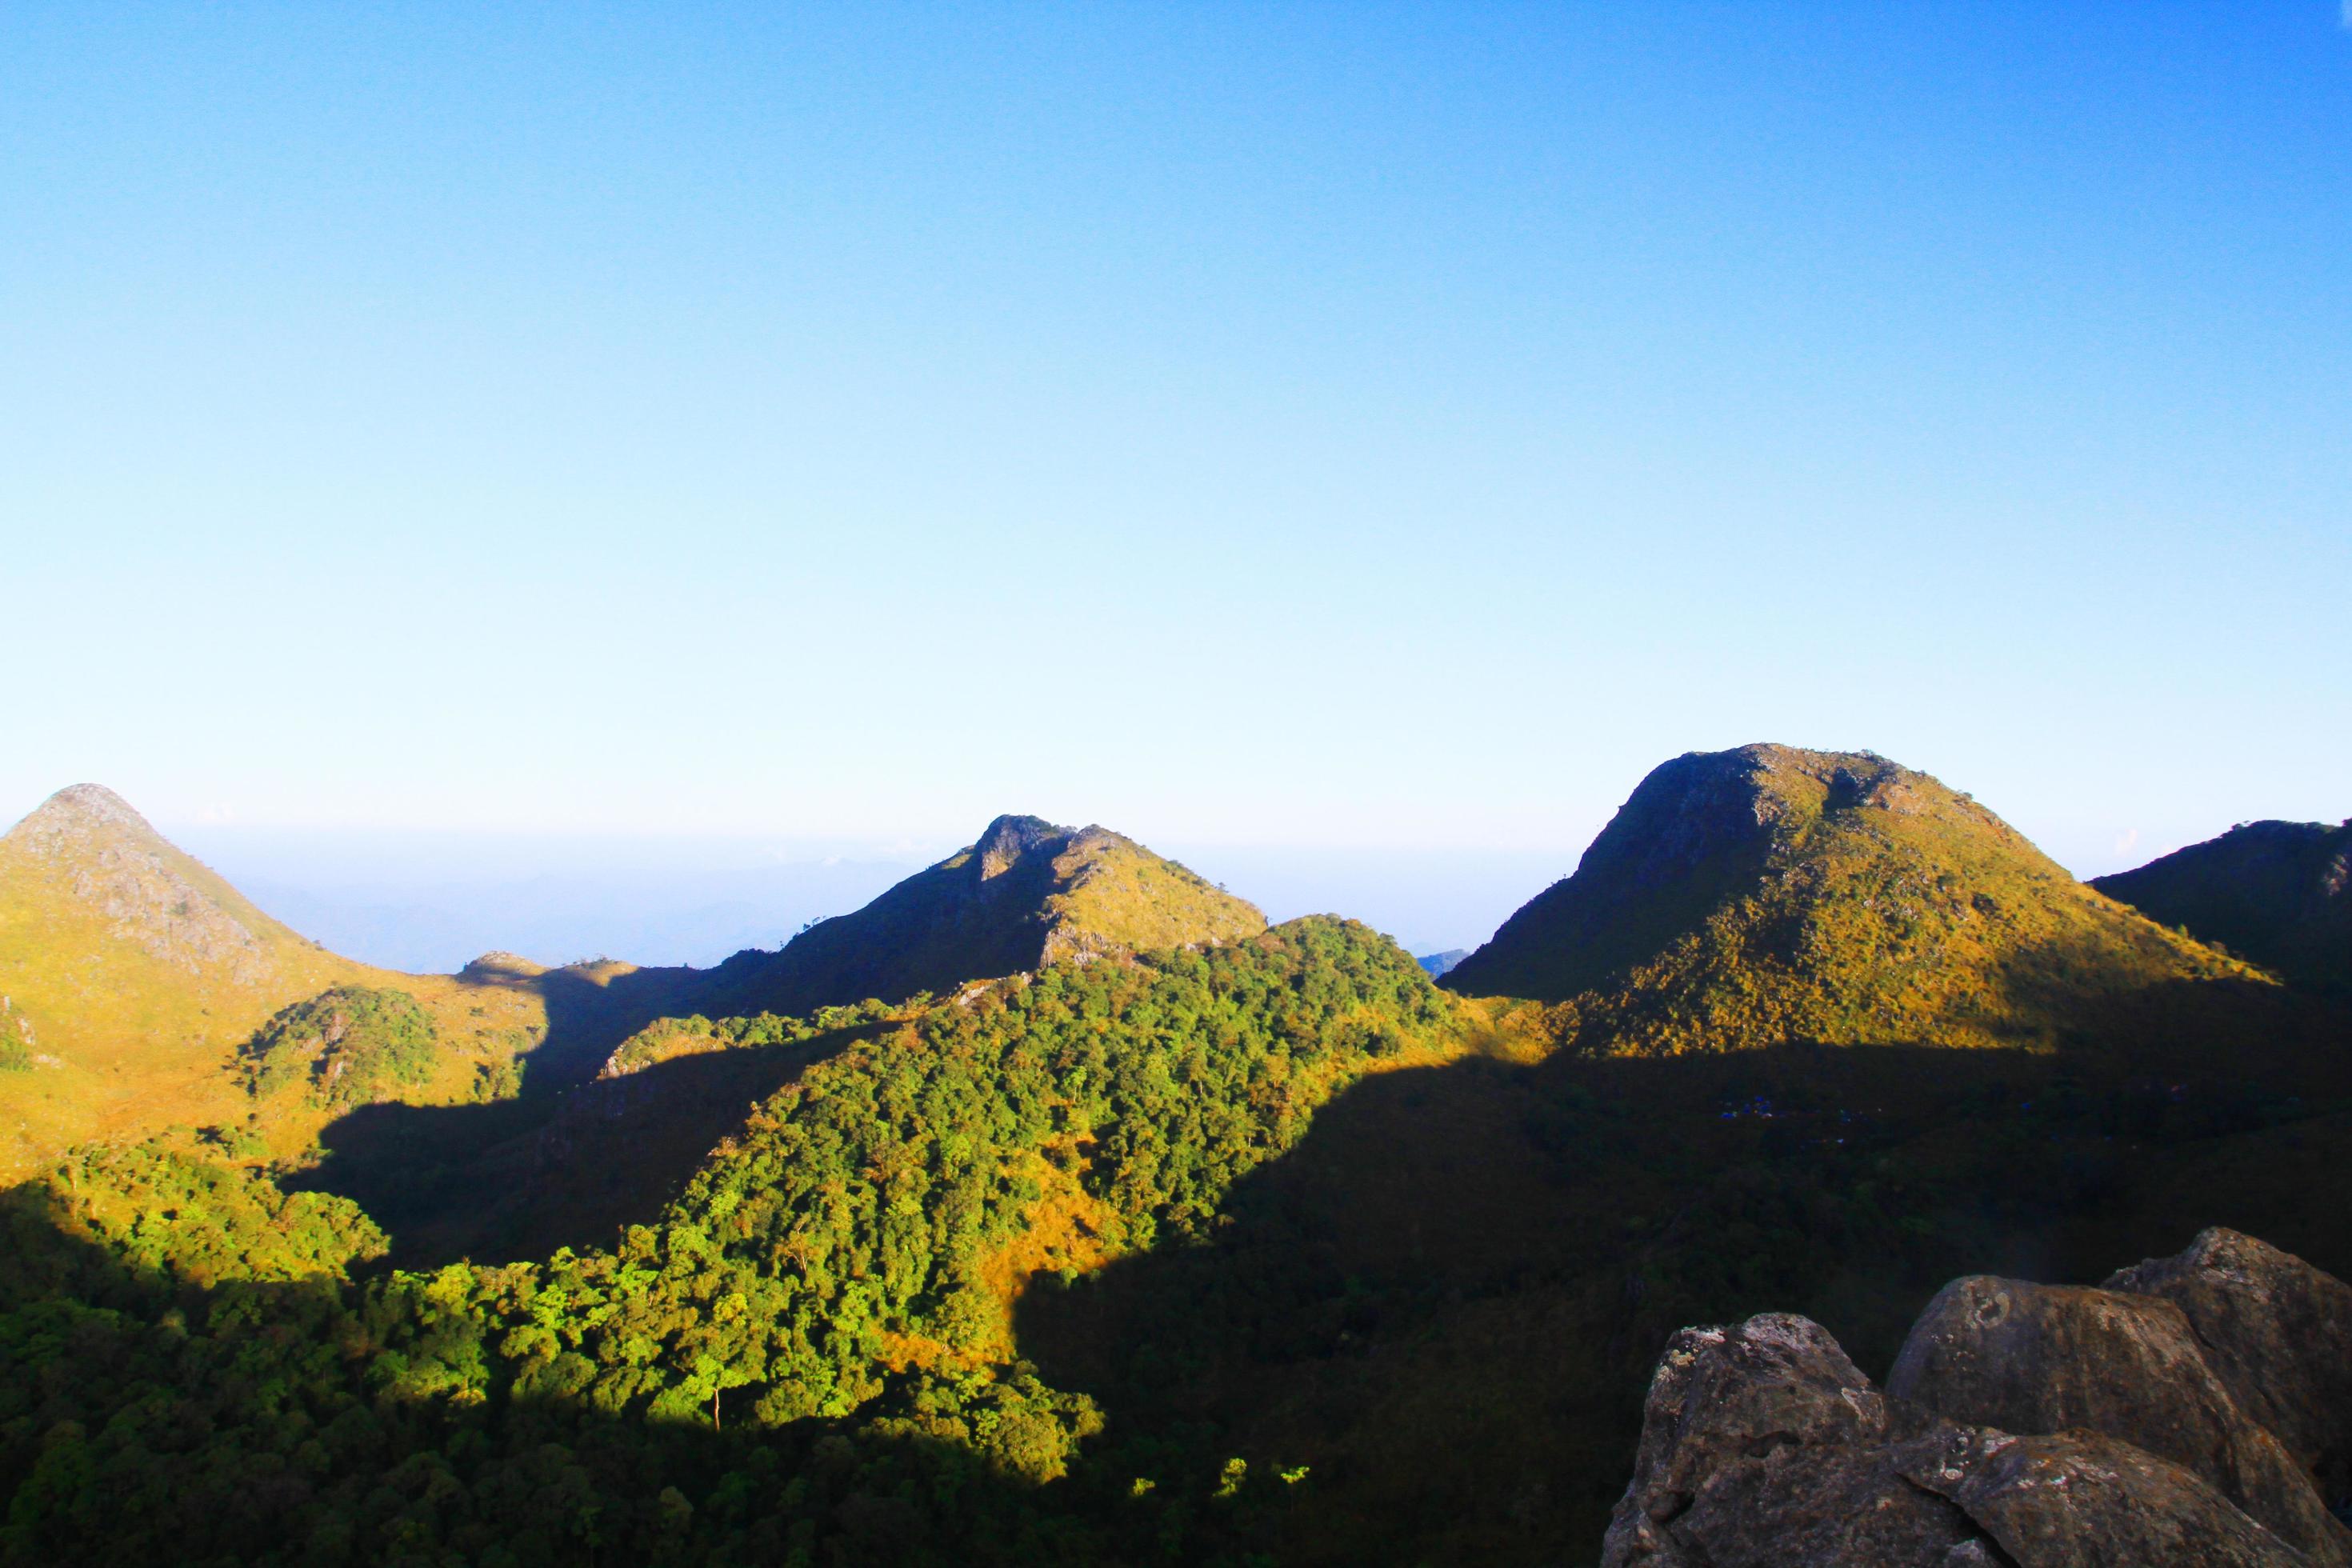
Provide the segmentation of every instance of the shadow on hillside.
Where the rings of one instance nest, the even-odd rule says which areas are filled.
[[[426,1268],[463,1258],[484,1261],[544,1258],[560,1247],[610,1246],[623,1226],[652,1222],[717,1144],[740,1128],[750,1110],[813,1064],[877,1031],[868,1026],[838,1030],[799,1044],[740,1048],[678,1057],[614,1079],[594,1080],[558,1092],[485,1104],[435,1107],[384,1102],[360,1108],[329,1125],[320,1137],[325,1158],[285,1184],[352,1197],[392,1237],[394,1264]]]
[[[828,1422],[764,1429],[743,1418],[754,1390],[732,1394],[725,1427],[600,1412],[577,1400],[514,1397],[493,1384],[486,1398],[402,1398],[378,1390],[383,1361],[479,1366],[479,1356],[440,1328],[392,1342],[393,1324],[358,1291],[327,1279],[198,1287],[131,1267],[72,1229],[48,1188],[31,1183],[0,1192],[0,1511],[9,1522],[0,1558],[9,1563],[182,1562],[355,1562],[973,1563],[1012,1566],[1057,1559],[1054,1545],[1081,1539],[1053,1515],[1069,1482],[1038,1487],[992,1470],[971,1448],[912,1432],[842,1434]]]
[[[1979,1271],[2091,1282],[2145,1256],[2178,1251],[2204,1225],[2231,1223],[2341,1271],[2352,1264],[2352,1219],[2315,1211],[2308,1186],[2276,1179],[2273,1155],[2292,1139],[2306,1183],[2352,1153],[2352,1112],[2324,1115],[2271,1060],[2207,1058],[2198,1075],[2154,1078],[2118,1057],[1794,1047],[1738,1055],[1641,1061],[1557,1059],[1528,1068],[1476,1060],[1366,1079],[1321,1110],[1302,1143],[1236,1184],[1208,1246],[1164,1247],[1068,1283],[1041,1277],[1016,1305],[1017,1342],[1050,1383],[1095,1394],[1114,1434],[1150,1433],[1286,1470],[1308,1467],[1272,1543],[1283,1563],[1391,1561],[1526,1563],[1590,1559],[1631,1465],[1643,1394],[1658,1348],[1677,1327],[1778,1309],[1816,1316],[1874,1373],[1883,1373],[1916,1310],[1949,1277]]]
[[[510,968],[495,960],[478,960],[460,973],[459,979],[472,984],[530,993],[541,998],[548,1026],[541,1042],[518,1057],[525,1096],[552,1092],[593,1080],[613,1051],[634,1033],[659,1018],[692,1015],[719,972],[690,969],[580,966],[560,969]]]

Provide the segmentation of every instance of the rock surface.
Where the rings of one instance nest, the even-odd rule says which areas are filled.
[[[2111,1276],[2104,1289],[2164,1299],[2183,1311],[2213,1372],[2249,1416],[2277,1436],[2300,1465],[2316,1474],[2324,1495],[2340,1509],[2352,1501],[2352,1288],[2294,1257],[2235,1231],[2216,1227],[2202,1232],[2187,1250],[2174,1258],[2148,1260]]]
[[[2183,1310],[2161,1298],[1977,1276],[1955,1280],[1937,1294],[1915,1324],[1888,1378],[1886,1394],[1958,1422],[2021,1436],[2047,1436],[2077,1429],[2102,1434],[2172,1462],[2200,1477],[2255,1521],[2299,1550],[2352,1559],[2309,1474],[2299,1467],[2278,1438],[2248,1416],[2210,1367]]]
[[[2317,1559],[2296,1552],[2253,1521],[2195,1474],[2117,1439],[2088,1431],[2021,1438],[1985,1429],[1955,1428],[1931,1457],[1916,1447],[1902,1459],[1905,1479],[1951,1501],[1989,1535],[2002,1555],[1985,1554],[1984,1562],[2010,1561],[2029,1568],[2149,1568],[2195,1564],[2201,1568],[2305,1568]],[[1892,1565],[1904,1558],[1871,1559]]]
[[[2351,1413],[2342,1397],[2352,1289],[2298,1259],[2230,1231],[2208,1231],[2179,1257],[2140,1264],[2095,1290],[1970,1276],[1946,1287],[1916,1322],[1882,1394],[1822,1329],[1804,1318],[1769,1313],[1732,1327],[1685,1329],[1671,1341],[1653,1376],[1633,1476],[1604,1542],[1603,1568],[1739,1568],[1774,1564],[2149,1568],[2197,1564],[2333,1568],[2352,1564],[2352,1532],[2329,1513],[2313,1473],[2340,1458]]]
[[[1650,1388],[1634,1481],[1616,1510],[1604,1545],[1604,1564],[1649,1564],[1655,1568],[1734,1568],[1785,1563],[1868,1563],[1970,1562],[1950,1554],[1983,1538],[1956,1506],[1906,1481],[1899,1472],[1884,1400],[1826,1331],[1803,1317],[1771,1314],[1729,1328],[1685,1329],[1669,1343]]]

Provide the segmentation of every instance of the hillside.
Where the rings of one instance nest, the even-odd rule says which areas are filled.
[[[288,1107],[271,1150],[186,1133],[75,1151],[0,1197],[0,1564],[110,1555],[259,1562],[290,1540],[327,1560],[971,1562],[1591,1562],[1627,1475],[1649,1367],[1678,1326],[1797,1310],[1881,1371],[1939,1284],[1963,1272],[2087,1279],[2217,1223],[2268,1237],[2339,1274],[2352,1255],[2352,1217],[2315,1201],[2352,1150],[2352,1061],[2334,1003],[2269,984],[2072,883],[1973,804],[1875,758],[1733,753],[1734,812],[1694,813],[1642,795],[1639,823],[1586,859],[1633,887],[1599,937],[1724,873],[1725,839],[1754,864],[1704,908],[1685,971],[1642,953],[1622,973],[1686,978],[1680,993],[1609,980],[1552,1003],[1465,998],[1364,926],[1313,916],[1236,940],[1118,950],[1099,916],[1038,966],[908,1003],[778,1015],[675,1016],[591,1051],[625,1017],[708,997],[713,975],[601,965],[553,972],[500,954],[434,980],[351,970],[268,1015],[220,1069]],[[1865,965],[1867,921],[1919,902],[1921,879],[1991,927],[2056,944],[1941,934],[1972,986],[2022,973],[2053,1037],[2141,984],[2160,1002],[2124,1052],[1781,1047],[1675,1053],[1668,1006],[1711,986],[1788,1011],[1843,984],[1844,968],[1773,959],[1759,909],[1786,910],[1797,942]],[[474,1102],[415,1078],[429,1023],[441,1063],[470,1007],[539,1006],[550,1033],[523,1059],[563,1091]],[[1138,901],[1131,879],[1073,889],[1055,829],[1018,822],[940,868],[977,880]],[[1973,993],[1915,983],[1899,995],[1949,1026]],[[1549,1049],[1559,1031],[1591,1047],[1622,1026],[1633,1051]],[[169,1385],[169,1430],[132,1416]],[[1706,831],[1742,815],[1766,844]],[[287,1160],[308,1125],[323,1157]]]
[[[2352,989],[2352,821],[2340,825],[2263,821],[2240,825],[2216,838],[2184,848],[2131,871],[2094,879],[2091,886],[2157,920],[2272,968],[2292,983],[2338,992]]]
[[[406,976],[331,954],[266,914],[217,874],[176,848],[112,791],[88,783],[59,791],[0,838],[0,1173],[25,1171],[78,1142],[133,1141],[171,1125],[233,1128],[288,1154],[306,1145],[327,1120],[348,1107],[355,1079],[332,1093],[314,1092],[283,1069],[257,1080],[244,1055],[257,1034],[285,1013],[290,1047],[309,1059],[320,1051],[320,1031],[302,1032],[301,1005],[333,992],[340,1000],[318,1010],[330,1034],[341,1019],[405,999],[423,1014],[396,1075],[368,1089],[433,1102],[509,1094],[521,1080],[517,1060],[577,1041],[578,1078],[592,1076],[603,1053],[650,1015],[646,1006],[620,1005],[630,973],[492,966],[460,976]],[[322,1066],[336,1074],[358,1059],[326,1049]]]
[[[381,1272],[389,1223],[368,1194],[298,1194],[185,1142],[96,1152],[17,1189],[0,1208],[10,1267],[0,1270],[0,1563],[57,1561],[102,1541],[118,1555],[256,1562],[285,1540],[335,1542],[344,1557],[644,1561],[1489,1563],[1591,1561],[1627,1476],[1649,1367],[1675,1328],[1774,1309],[1808,1314],[1877,1371],[1940,1283],[1966,1271],[2085,1279],[2218,1223],[2265,1235],[2340,1274],[2352,1250],[2344,1214],[2312,1201],[2352,1149],[2344,1057],[2327,1017],[2300,1044],[2262,1029],[2187,1068],[2009,1051],[1781,1049],[1656,1058],[1514,1058],[1503,1026],[1536,1013],[1449,996],[1401,952],[1357,925],[1314,918],[1213,950],[1045,969],[826,1038],[817,1019],[666,1027],[634,1044],[547,1129],[560,1143],[621,1123],[588,1163],[690,1159],[675,1195],[596,1237],[568,1233],[613,1194],[512,1215],[524,1237],[572,1242],[535,1260]],[[707,1159],[662,1146],[680,1104],[732,1125]],[[124,1415],[168,1383],[188,1438],[166,1448]],[[511,1143],[501,1185],[533,1181],[547,1144]],[[486,1130],[530,1101],[445,1110]],[[256,1489],[249,1477],[299,1473],[303,1484]]]
[[[1139,845],[1097,826],[1073,830],[1030,816],[998,817],[971,847],[900,882],[857,911],[812,925],[779,952],[740,953],[713,973],[706,1014],[802,1014],[870,999],[896,1002],[924,993],[945,994],[968,982],[1030,971],[1061,960],[1237,941],[1266,929],[1261,911]]]
[[[1521,996],[1564,1005],[1563,1032],[1589,1047],[1634,1054],[1735,1048],[1787,1042],[2046,1046],[2105,1030],[2115,1006],[2179,982],[2253,978],[2247,969],[2083,886],[1986,808],[1934,779],[1874,755],[1754,745],[1723,752],[1685,754],[1652,771],[1589,848],[1576,872],[1531,900],[1443,982],[1465,994]]]
[[[1457,1058],[1486,1010],[1437,992],[1406,953],[1357,924],[1318,916],[1211,950],[1160,949],[1118,963],[1057,963],[889,1020],[890,1031],[802,1064],[651,1223],[542,1262],[356,1277],[385,1238],[348,1199],[285,1190],[183,1141],[91,1152],[13,1191],[0,1209],[0,1487],[12,1500],[0,1562],[54,1560],[96,1543],[186,1560],[258,1561],[284,1541],[336,1542],[341,1559],[375,1562],[415,1549],[531,1563],[565,1561],[597,1543],[629,1561],[1078,1562],[1134,1560],[1128,1537],[1160,1542],[1160,1558],[1209,1561],[1187,1520],[1193,1458],[1165,1456],[1170,1510],[1121,1509],[1160,1483],[1122,1467],[1112,1489],[1059,1487],[1103,1418],[1085,1392],[1050,1386],[1019,1355],[1020,1304],[1122,1254],[1207,1239],[1234,1184],[1306,1137],[1317,1109],[1352,1083]],[[168,1374],[192,1436],[161,1457],[110,1412]],[[614,1088],[663,1070],[766,1051],[771,1026],[620,1073]],[[282,1473],[298,1447],[304,1481],[254,1493],[249,1475]]]

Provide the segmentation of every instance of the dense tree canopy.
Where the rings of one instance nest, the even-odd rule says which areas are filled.
[[[349,985],[336,987],[282,1009],[257,1031],[245,1052],[248,1085],[256,1097],[265,1098],[299,1084],[318,1102],[339,1109],[367,1103],[400,1087],[424,1084],[432,1075],[436,1032],[430,1016],[407,992]]]
[[[1390,1062],[1440,1059],[1463,1048],[1465,1013],[1396,948],[1352,923],[1314,919],[1235,947],[1052,967],[953,1002],[908,1010],[882,1038],[816,1065],[756,1110],[656,1225],[633,1227],[610,1247],[527,1264],[367,1274],[383,1237],[352,1205],[317,1194],[292,1194],[194,1142],[86,1153],[11,1195],[16,1255],[0,1315],[0,1473],[14,1484],[4,1540],[16,1559],[41,1562],[92,1542],[191,1562],[564,1561],[603,1546],[630,1560],[756,1556],[986,1560],[1108,1548],[1134,1519],[1039,1508],[1033,1488],[1060,1477],[1102,1417],[1086,1395],[1051,1388],[1013,1352],[1009,1300],[1052,1254],[1021,1252],[1042,1227],[1086,1259],[1207,1237],[1232,1183],[1300,1139],[1316,1107],[1350,1079]],[[324,1093],[395,1078],[419,1037],[395,994],[336,993],[287,1011],[256,1042],[257,1089],[306,1071]],[[706,1031],[719,1048],[800,1038],[821,1025],[761,1019]],[[1172,1541],[1191,1526],[1181,1498],[1142,1510]],[[1225,1476],[1209,1500],[1237,1508],[1240,1486]]]

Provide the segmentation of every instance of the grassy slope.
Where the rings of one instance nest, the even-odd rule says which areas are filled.
[[[20,1173],[75,1142],[134,1141],[170,1125],[243,1125],[253,1107],[232,1068],[238,1048],[278,1009],[337,984],[398,988],[414,995],[432,1016],[444,1048],[434,1079],[416,1092],[425,1100],[461,1100],[472,1092],[481,1067],[503,1065],[545,1036],[548,1009],[536,982],[514,985],[452,976],[408,976],[363,965],[329,952],[266,915],[212,870],[182,853],[108,792],[79,785],[61,794],[0,840],[0,985],[13,1017],[29,1020],[32,1070],[0,1073],[0,1175]],[[328,1113],[289,1094],[267,1108],[265,1132],[285,1152],[309,1144]]]
[[[1121,836],[1096,826],[1074,831],[1031,817],[1000,817],[973,846],[902,881],[862,909],[803,931],[779,953],[739,955],[714,973],[704,1012],[800,1015],[873,998],[894,1004],[922,993],[945,994],[964,983],[1027,971],[1057,958],[1240,940],[1266,929],[1259,910]]]
[[[2155,919],[2273,968],[2289,982],[2337,991],[2352,990],[2352,826],[2266,821],[2242,825],[2215,839],[2191,846],[2134,870],[2095,879],[2093,886]]]
[[[1865,753],[1826,753],[1759,746],[1681,758],[1653,772],[1596,842],[1575,875],[1532,900],[1444,983],[1470,994],[1521,994],[1562,1004],[1562,1032],[1617,1052],[1649,1054],[1811,1042],[2043,1047],[2107,1028],[2107,1009],[2133,994],[2182,981],[2258,980],[2251,970],[2084,887],[1982,806],[1930,778]]]
[[[1262,913],[1255,907],[1223,891],[1181,865],[1157,856],[1131,840],[1099,827],[1088,827],[1073,836],[1053,861],[1055,891],[1045,900],[1045,911],[1051,932],[1045,955],[1048,961],[1065,952],[1111,946],[1138,951],[1244,940],[1267,929]]]

